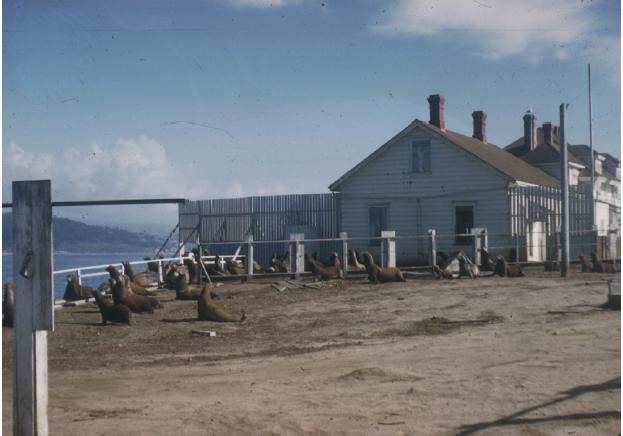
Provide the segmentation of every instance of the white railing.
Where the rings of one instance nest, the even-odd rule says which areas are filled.
[[[98,265],[80,267],[58,270],[53,272],[54,275],[74,273],[79,284],[82,284],[82,279],[86,278],[102,276],[108,276],[109,274],[105,269],[111,265],[120,269],[122,274],[126,272],[122,263],[118,262]],[[168,258],[132,261],[128,262],[131,265],[143,265],[151,263],[158,263],[158,268],[157,275],[158,287],[163,283],[163,262],[174,262],[182,265],[185,259],[195,259],[192,255],[181,256]],[[221,268],[224,268],[227,259],[245,258],[245,256],[236,254],[219,256],[220,260]],[[202,261],[208,264],[214,264],[217,256],[201,256]],[[105,270],[103,271],[86,273],[82,272],[91,270]]]

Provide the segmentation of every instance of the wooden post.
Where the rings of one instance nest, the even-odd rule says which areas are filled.
[[[395,231],[381,231],[382,243],[382,259],[383,267],[396,267],[395,246]]]
[[[348,244],[347,240],[348,236],[347,232],[341,232],[340,231],[339,236],[342,241],[341,240],[342,250],[342,277],[345,278],[347,277],[348,263]]]
[[[14,366],[13,425],[14,435],[48,435],[47,405],[48,401],[47,332],[54,329],[54,297],[52,271],[52,224],[51,185],[49,180],[41,181],[13,181],[12,191],[13,205],[13,277],[16,291],[15,296],[16,311],[14,328],[15,340]]]
[[[253,242],[253,235],[247,235],[245,238],[247,247],[246,252],[247,281],[251,281],[253,276],[253,268],[254,256],[253,249],[254,251]]]
[[[299,279],[302,272],[304,272],[305,263],[304,258],[304,233],[296,233],[294,234],[290,234],[291,246],[291,250],[294,266],[294,275],[295,279]]]
[[[474,264],[480,266],[481,264],[480,248],[481,248],[480,230],[478,229],[471,229],[473,241],[472,239],[473,259]]]
[[[161,288],[163,283],[163,278],[162,261],[159,260],[158,263],[158,269],[157,276],[158,284],[158,288]]]
[[[428,233],[430,237],[429,244],[430,242],[430,248],[431,264],[432,266],[436,266],[436,230],[434,229],[430,229],[429,228]]]

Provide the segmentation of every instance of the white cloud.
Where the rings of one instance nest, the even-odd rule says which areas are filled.
[[[52,183],[52,200],[89,200],[145,198],[206,198],[212,187],[206,176],[195,167],[176,167],[164,146],[155,140],[144,136],[122,139],[111,145],[92,144],[82,149],[69,149],[55,155],[45,152],[30,152],[13,142],[3,149],[3,194],[6,202],[11,196],[11,184],[12,180],[50,179]],[[175,208],[159,208],[166,211],[166,216],[161,217],[154,214],[155,209],[146,207],[132,210],[133,216],[120,216],[129,209],[117,209],[110,207],[99,207],[95,216],[89,217],[124,224],[143,221],[155,223],[162,219],[170,220],[175,218]],[[80,208],[65,208],[58,210],[65,216],[80,217]]]
[[[539,0],[399,0],[397,7],[389,12],[386,18],[372,27],[372,31],[393,35],[414,35],[424,37],[433,37],[461,45],[486,58],[497,59],[515,55],[526,54],[531,61],[536,61],[551,53],[559,58],[568,56],[565,47],[596,36],[588,34],[598,28],[597,20],[590,3],[570,2],[566,0],[550,0],[546,2]]]

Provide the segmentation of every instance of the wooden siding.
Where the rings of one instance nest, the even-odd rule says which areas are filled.
[[[342,230],[353,236],[361,237],[368,236],[368,206],[376,204],[388,204],[388,230],[396,230],[398,237],[425,234],[428,229],[436,229],[439,236],[437,246],[438,250],[468,250],[472,248],[454,245],[454,209],[454,205],[471,204],[475,206],[474,227],[487,227],[489,234],[489,245],[494,246],[509,246],[510,224],[506,185],[509,179],[498,171],[454,145],[422,129],[416,128],[340,185]],[[431,140],[431,173],[412,173],[411,168],[411,142],[419,140]],[[401,263],[427,253],[428,242],[421,239],[403,241],[397,239],[397,260]],[[359,241],[357,249],[376,249],[367,246],[367,241]]]

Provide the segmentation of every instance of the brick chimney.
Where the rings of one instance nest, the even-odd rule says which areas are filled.
[[[546,122],[542,124],[543,142],[546,143],[553,144],[553,126],[551,122]]]
[[[523,117],[524,125],[524,149],[526,153],[532,150],[537,146],[536,129],[536,118],[531,109],[529,109]]]
[[[473,123],[473,137],[483,142],[487,143],[486,130],[486,120],[487,116],[485,112],[481,111],[475,111],[472,113]]]
[[[434,125],[442,130],[445,130],[445,120],[444,111],[445,99],[442,95],[436,94],[438,95],[430,95],[427,100],[429,103],[430,113],[430,117],[429,124]]]

